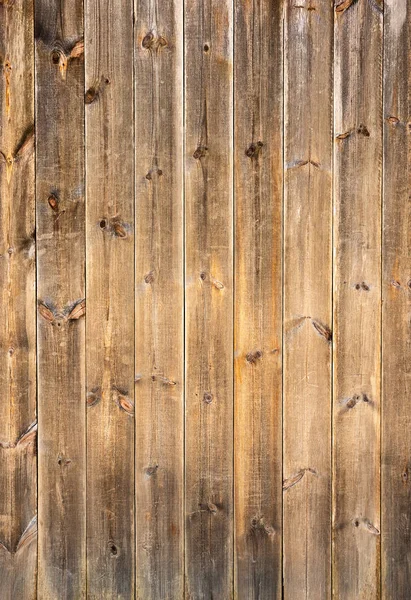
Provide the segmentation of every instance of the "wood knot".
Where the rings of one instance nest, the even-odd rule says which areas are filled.
[[[206,146],[198,146],[194,153],[193,152],[193,157],[198,160],[206,156],[208,152],[208,147]]]
[[[263,354],[261,350],[255,350],[257,351],[252,351],[246,354],[246,361],[250,364],[256,364],[256,362],[260,359],[261,359]]]
[[[86,299],[80,299],[72,303],[68,304],[62,311],[58,311],[56,307],[48,303],[39,300],[38,305],[38,310],[43,319],[53,325],[60,327],[70,321],[77,320],[85,315],[86,307]]]
[[[213,400],[213,394],[210,392],[205,392],[204,391],[203,400],[206,404],[211,404]]]
[[[99,227],[104,231],[114,237],[119,238],[126,238],[130,228],[129,224],[125,223],[118,215],[109,219],[103,217],[99,222]]]
[[[360,124],[358,128],[357,129],[357,133],[366,137],[370,137],[370,134],[367,128],[364,124]]]
[[[253,143],[249,146],[245,152],[246,156],[250,158],[254,158],[257,157],[261,150],[264,144],[260,141],[256,142],[258,143]]]
[[[145,275],[144,280],[146,284],[152,284],[154,281],[154,273],[155,272],[151,271]]]
[[[87,406],[91,407],[96,405],[97,404],[101,401],[101,388],[99,387],[95,387],[89,392],[87,394],[86,398]]]
[[[142,47],[147,50],[157,50],[163,48],[167,45],[167,41],[164,36],[160,35],[155,35],[153,31],[149,31],[144,37],[142,41]]]
[[[119,388],[116,386],[112,386],[113,399],[114,401],[120,409],[130,416],[134,416],[134,404],[132,400],[129,396],[127,390]]]
[[[364,282],[356,283],[355,285],[355,289],[357,290],[370,291],[370,286],[366,283],[363,281]]]
[[[55,194],[50,194],[50,195],[48,198],[48,203],[52,210],[58,213],[59,207],[58,208],[59,201]]]
[[[67,458],[62,455],[59,455],[57,461],[58,465],[63,467],[67,466],[72,462],[71,459]]]
[[[147,467],[145,470],[145,473],[147,477],[151,477],[155,475],[157,473],[159,466],[157,463],[156,465]]]
[[[316,319],[311,319],[312,324],[315,329],[320,335],[324,337],[327,342],[331,342],[332,338],[332,332],[329,326]]]
[[[92,87],[91,87],[86,91],[85,96],[85,104],[90,104],[95,100],[97,96],[97,92],[96,88]]]
[[[111,557],[116,558],[118,557],[119,551],[117,546],[111,539],[108,543],[108,547]]]

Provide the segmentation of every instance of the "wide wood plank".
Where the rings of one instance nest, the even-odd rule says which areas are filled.
[[[185,131],[186,271],[185,275],[186,293],[186,443],[185,447],[186,499],[186,597],[195,600],[205,598],[224,600],[232,597],[233,571],[233,239],[232,122],[233,94],[232,79],[233,13],[231,0],[185,0]]]
[[[183,258],[183,1],[175,0],[165,3],[154,0],[136,0],[135,59],[136,210],[136,428],[136,539],[137,578],[136,597],[142,600],[180,599],[184,597],[183,560],[183,463],[184,417]]]
[[[121,599],[134,598],[134,295],[134,168],[133,143],[133,0],[125,0],[109,3],[103,0],[85,0],[85,79],[86,207],[86,276],[87,298],[86,338],[87,388],[87,597],[94,599],[112,598]]]
[[[411,460],[410,456],[411,436],[410,386],[411,362],[411,325],[409,317],[411,306],[411,214],[410,207],[411,171],[411,140],[410,131],[411,97],[410,80],[411,58],[411,4],[405,0],[387,0],[384,10],[384,157],[383,238],[383,311],[382,434],[382,599],[407,600],[411,595],[411,537],[409,524],[411,520]]]
[[[39,423],[38,460],[39,569],[38,598],[54,600],[58,598],[78,600],[85,597],[85,408],[85,299],[84,172],[84,85],[83,2],[79,0],[63,3],[56,0],[35,0],[36,76],[36,211],[37,218],[38,376],[38,419]]]
[[[331,415],[332,293],[332,71],[333,9],[329,2],[305,0],[298,2],[288,0],[286,15],[284,53],[285,74],[284,141],[284,451],[284,599],[291,600],[302,598],[324,600],[331,597]]]
[[[2,598],[22,598],[29,600],[36,597],[37,548],[36,463],[36,346],[35,237],[34,158],[34,27],[33,2],[20,0],[14,3],[0,3],[0,269],[0,382],[1,390],[0,413],[0,594]]]
[[[282,515],[282,206],[282,92],[283,3],[260,0],[251,3],[245,0],[237,0],[235,6],[234,164],[235,174],[235,468],[235,533],[236,537],[235,582],[235,597],[245,599],[280,599],[282,594],[281,545]]]
[[[334,271],[334,341],[333,464],[334,469],[333,494],[333,589],[335,597],[341,600],[376,599],[380,593],[380,378],[381,326],[381,204],[382,128],[382,9],[379,1],[338,2],[335,7],[334,132],[334,204],[335,216],[334,239],[335,252]]]

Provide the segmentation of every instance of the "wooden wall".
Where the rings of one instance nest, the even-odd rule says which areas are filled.
[[[411,4],[406,0],[185,0],[0,0],[0,600],[43,600],[409,600],[411,596],[411,152]]]

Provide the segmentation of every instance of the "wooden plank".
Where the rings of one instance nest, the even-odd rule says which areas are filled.
[[[411,231],[409,191],[411,187],[411,142],[410,133],[411,95],[409,74],[411,66],[411,4],[405,0],[396,1],[387,0],[384,10],[384,162],[383,233],[383,292],[382,444],[382,599],[407,600],[411,594],[411,546],[410,542],[411,498],[410,478],[411,474],[410,445],[411,414],[409,405],[410,349],[410,331],[411,288],[410,265]]]
[[[233,591],[233,315],[233,250],[232,111],[233,105],[232,72],[232,37],[233,13],[231,0],[185,0],[185,187],[186,209],[186,422],[186,596],[191,599],[210,598],[231,598]]]
[[[37,239],[38,355],[38,416],[40,433],[38,443],[38,503],[39,525],[38,543],[39,563],[38,599],[63,598],[77,600],[85,597],[85,354],[85,329],[84,324],[85,302],[84,260],[85,248],[84,221],[84,126],[83,1],[77,0],[64,4],[57,0],[35,0],[36,77],[36,188]]]
[[[247,599],[282,598],[281,542],[282,518],[282,217],[282,138],[283,2],[236,0],[235,13],[234,156],[235,190],[235,484],[235,532],[236,536],[235,583],[235,597]]]
[[[155,0],[136,0],[135,60],[136,215],[136,458],[137,598],[158,600],[184,597],[183,560],[184,526],[183,522],[184,396],[183,279],[183,0],[162,3]]]
[[[120,0],[113,4],[101,0],[85,0],[85,65],[86,207],[86,253],[87,317],[86,321],[87,407],[87,598],[134,598],[134,561],[135,549],[134,526],[134,176],[133,133],[133,0]]]
[[[333,462],[334,473],[333,490],[333,593],[340,600],[378,598],[380,594],[380,368],[381,336],[381,183],[382,149],[382,8],[379,2],[360,0],[335,5],[335,45],[334,162],[335,168],[334,191],[335,226],[334,231],[335,260],[334,265],[334,347]]]
[[[284,158],[284,400],[284,558],[284,598],[292,600],[298,598],[325,599],[331,597],[331,371],[332,345],[332,103],[333,9],[329,2],[296,1],[287,2],[284,50],[285,55]]]
[[[0,264],[0,316],[2,324],[0,332],[0,383],[2,392],[0,406],[0,546],[1,596],[5,598],[22,598],[28,600],[36,597],[37,548],[35,543],[37,530],[36,510],[36,438],[37,432],[36,409],[36,357],[35,232],[34,161],[34,30],[33,3],[20,0],[14,3],[0,3]]]

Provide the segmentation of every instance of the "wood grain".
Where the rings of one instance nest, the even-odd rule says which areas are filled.
[[[0,406],[0,547],[1,596],[5,598],[22,598],[29,600],[36,597],[37,550],[36,545],[37,520],[36,491],[36,439],[37,431],[36,408],[36,345],[35,332],[36,310],[35,281],[35,208],[34,185],[34,60],[33,3],[20,0],[12,6],[0,4],[0,249],[0,317],[2,324],[0,331],[0,383],[2,392]]]
[[[334,470],[333,547],[333,593],[340,600],[380,598],[380,378],[381,328],[381,206],[382,154],[382,13],[379,3],[364,0],[345,6],[336,6],[335,22],[334,119],[334,201],[335,217],[334,240],[335,251],[334,272],[334,341],[333,466]]]
[[[186,280],[186,429],[185,462],[186,484],[186,597],[195,600],[202,598],[230,599],[233,592],[233,312],[233,138],[232,134],[233,80],[232,47],[233,9],[231,0],[185,0],[185,142]]]
[[[85,329],[84,322],[85,304],[84,165],[84,83],[83,4],[80,0],[64,3],[54,0],[35,0],[36,94],[36,178],[38,326],[37,331],[38,363],[38,415],[40,435],[38,441],[38,510],[39,518],[38,529],[39,569],[38,598],[46,600],[58,598],[78,600],[85,597],[85,482]]]
[[[237,0],[235,7],[234,164],[235,190],[235,343],[235,532],[236,536],[235,583],[235,597],[246,599],[279,599],[282,595],[281,547],[282,511],[282,245],[282,66],[283,2]]]
[[[111,598],[134,599],[134,562],[135,548],[134,525],[134,211],[133,102],[133,0],[120,0],[113,4],[100,0],[85,0],[85,88],[86,199],[87,307],[86,332],[87,394],[87,597],[95,599]]]
[[[183,525],[184,403],[183,270],[183,0],[174,0],[166,3],[155,0],[135,0],[136,24],[135,39],[136,235],[136,477],[137,578],[136,597],[142,600],[163,600],[184,598]]]
[[[384,172],[382,272],[383,310],[382,432],[382,599],[387,600],[394,597],[398,600],[406,600],[411,594],[411,539],[409,525],[411,500],[410,477],[411,472],[410,447],[411,414],[409,409],[410,345],[411,274],[410,267],[411,230],[410,207],[411,167],[411,142],[410,133],[411,95],[409,74],[411,66],[411,5],[405,1],[396,2],[388,1],[384,7]]]
[[[332,72],[333,9],[329,2],[305,0],[301,2],[287,1],[284,50],[284,84],[285,88],[284,123],[284,418],[283,432],[284,446],[284,526],[284,599],[306,598],[324,600],[331,597],[331,411],[332,285]]]

